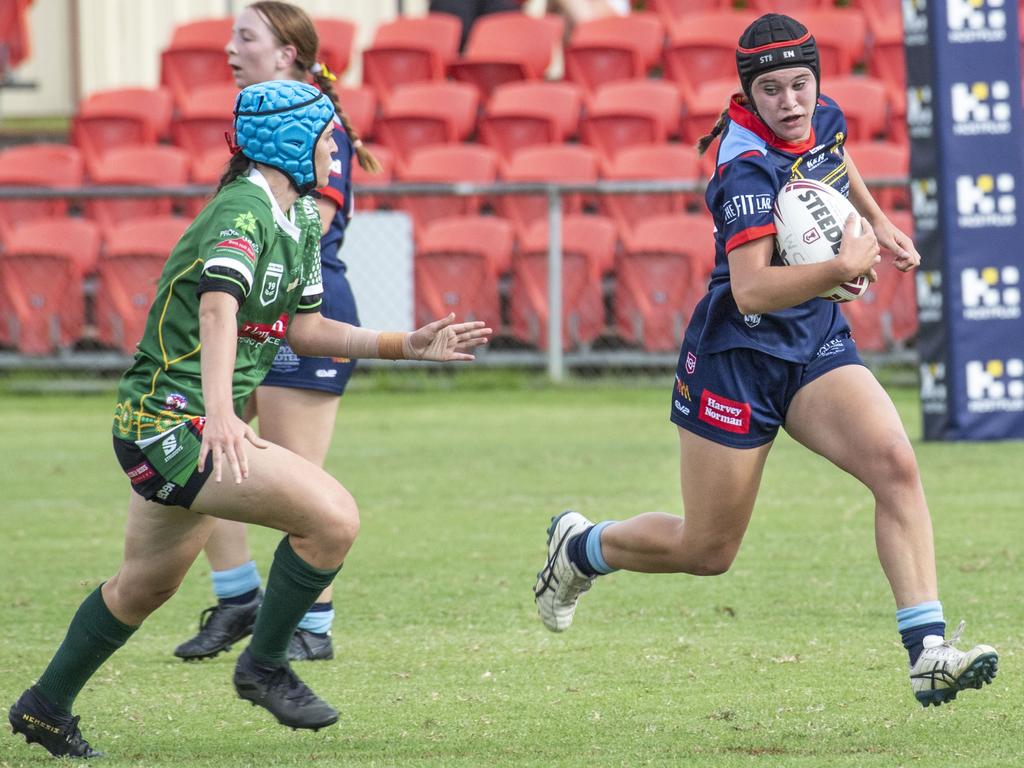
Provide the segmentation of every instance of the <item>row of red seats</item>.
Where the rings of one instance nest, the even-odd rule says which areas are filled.
[[[691,146],[665,143],[631,146],[606,159],[586,146],[569,144],[538,145],[520,150],[508,161],[486,145],[452,144],[423,147],[402,164],[384,147],[370,146],[383,165],[383,173],[373,176],[356,168],[353,179],[356,185],[384,185],[393,180],[414,183],[459,183],[532,182],[593,183],[599,180],[682,180],[697,184],[710,173]],[[112,149],[91,186],[183,186],[190,182],[210,186],[218,181],[228,157],[225,150],[193,156],[174,146],[147,146]],[[428,196],[375,197],[358,195],[356,205],[361,209],[385,206],[409,211],[418,230],[439,217],[479,213],[486,206],[512,221],[521,235],[537,219],[545,217],[547,204],[542,195],[456,197],[435,194]],[[69,195],[83,184],[82,157],[71,145],[35,144],[0,151],[0,186],[49,186],[66,189]],[[702,195],[696,192],[683,194],[569,195],[564,201],[567,212],[579,212],[586,203],[612,218],[625,239],[644,216],[703,209]],[[85,216],[97,222],[105,233],[118,223],[143,216],[169,214],[175,207],[193,216],[205,201],[205,196],[186,198],[158,197],[88,198],[80,205]],[[909,171],[909,156],[904,146],[875,142],[848,145],[863,176],[870,182],[883,178],[905,178]],[[20,224],[42,216],[67,215],[69,203],[65,197],[0,201],[0,240]],[[875,193],[885,208],[909,208],[907,188],[885,186]]]
[[[430,144],[462,142],[474,137],[507,158],[525,146],[565,142],[578,137],[608,159],[626,146],[663,142],[677,138],[692,145],[711,128],[737,88],[735,78],[704,82],[691,101],[685,102],[679,89],[668,81],[646,78],[607,83],[588,98],[578,86],[568,82],[515,82],[497,87],[482,112],[475,88],[462,83],[439,81],[397,87],[380,110],[372,89],[341,88],[340,97],[347,115],[362,136],[387,146],[404,161],[413,150]],[[162,90],[128,89],[95,93],[83,102],[72,126],[72,142],[83,151],[88,175],[94,178],[104,175],[105,155],[115,147],[155,144],[168,135],[194,157],[210,150],[225,154],[225,134],[233,129],[231,111],[236,90],[233,85],[214,85],[195,90],[172,121],[170,95]],[[905,97],[892,101],[880,81],[867,77],[831,78],[825,91],[842,105],[847,117],[849,140],[861,141],[885,138],[906,144]]]
[[[24,354],[44,354],[72,345],[82,337],[86,316],[84,283],[88,276],[95,276],[93,314],[97,342],[130,354],[141,334],[165,258],[190,221],[184,217],[141,218],[116,226],[103,238],[94,222],[72,217],[38,219],[14,231],[0,254],[0,344],[12,345]],[[563,345],[567,349],[590,344],[608,334],[649,351],[670,352],[677,348],[694,307],[706,289],[714,251],[711,219],[705,214],[675,213],[646,217],[620,245],[614,221],[602,216],[571,214],[564,216],[561,234],[563,266]],[[548,252],[550,237],[547,220],[536,220],[517,241],[513,223],[494,216],[457,216],[434,220],[419,233],[414,263],[416,323],[421,324],[454,311],[461,318],[486,320],[515,340],[544,350],[548,343]],[[917,325],[914,278],[900,274],[886,258],[878,268],[880,279],[862,300],[844,307],[863,351],[881,351],[913,338]],[[892,212],[896,226],[913,231],[909,212]],[[503,313],[501,280],[508,280],[507,312]],[[609,277],[614,287],[605,297]],[[606,315],[606,297],[612,312]]]
[[[9,71],[16,67],[27,58],[30,52],[30,40],[27,15],[29,7],[34,0],[7,0],[0,4],[0,80],[4,79]]]

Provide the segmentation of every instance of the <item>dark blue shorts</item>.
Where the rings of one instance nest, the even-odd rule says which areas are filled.
[[[830,370],[847,365],[863,364],[849,332],[842,332],[823,344],[809,364],[792,363],[751,348],[736,348],[717,353],[696,355],[687,339],[682,346],[674,384],[670,419],[679,426],[722,445],[740,448],[752,448],[771,442],[784,422],[790,403],[799,389]]]
[[[270,370],[262,382],[262,386],[271,386],[322,391],[340,396],[344,391],[356,365],[356,361],[345,358],[315,357],[303,357],[296,355],[285,340],[281,345]],[[359,326],[359,320],[354,296],[343,265],[339,262],[338,266],[323,264],[323,301],[321,312],[325,317]]]

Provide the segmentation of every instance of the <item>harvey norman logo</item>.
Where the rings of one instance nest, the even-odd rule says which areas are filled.
[[[921,387],[920,394],[923,412],[927,414],[944,414],[947,409],[947,390],[945,378],[945,364],[940,362],[927,362],[920,365]]]
[[[937,322],[941,321],[943,304],[941,289],[942,285],[941,278],[942,273],[938,270],[919,270],[915,273],[916,294],[918,309],[918,319],[920,323]]]
[[[969,268],[961,271],[961,284],[964,318],[968,320],[1013,320],[1021,317],[1020,269],[1015,265],[998,267]]]
[[[1024,360],[1017,358],[1004,360],[1000,359],[991,359],[986,361],[974,360],[967,362],[965,369],[968,412],[985,413],[1001,411],[1017,412],[1024,411]]]
[[[1001,42],[1005,40],[1007,35],[1006,22],[1005,0],[947,0],[948,41],[952,43]]]
[[[918,46],[923,45],[927,42],[928,36],[927,7],[927,0],[903,0],[904,40],[906,46]]]
[[[953,83],[951,87],[951,96],[953,127],[953,133],[962,136],[1006,134],[1010,132],[1012,111],[1010,104],[1010,87],[1008,81],[1000,80],[995,82]]]
[[[961,228],[1004,227],[1014,227],[1017,221],[1015,210],[1015,180],[1013,175],[1008,172],[995,175],[983,174],[976,177],[968,175],[957,177],[956,184],[958,223]]]
[[[914,86],[907,89],[907,123],[910,137],[915,139],[928,138],[932,136],[933,126],[932,90],[930,86]]]

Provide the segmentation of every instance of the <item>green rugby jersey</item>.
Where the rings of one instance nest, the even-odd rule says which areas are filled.
[[[132,364],[120,381],[112,431],[117,437],[138,441],[152,437],[205,412],[200,373],[199,307],[200,294],[211,289],[228,292],[238,300],[236,357],[232,395],[237,413],[266,374],[285,335],[290,318],[297,312],[318,311],[321,303],[320,220],[314,199],[302,196],[286,215],[277,204],[262,174],[255,170],[229,184],[207,204],[173,249],[159,279],[156,296]]]

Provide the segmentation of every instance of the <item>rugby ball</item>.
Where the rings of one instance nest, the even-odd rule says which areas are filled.
[[[850,214],[855,212],[853,205],[841,194],[831,186],[809,179],[793,179],[779,191],[774,204],[773,212],[776,229],[776,243],[783,262],[788,265],[815,263],[831,260],[838,255],[846,222]],[[854,280],[842,283],[818,296],[836,302],[848,302],[862,297],[871,283],[866,276],[862,275]],[[859,216],[854,230],[858,236],[861,231]]]

